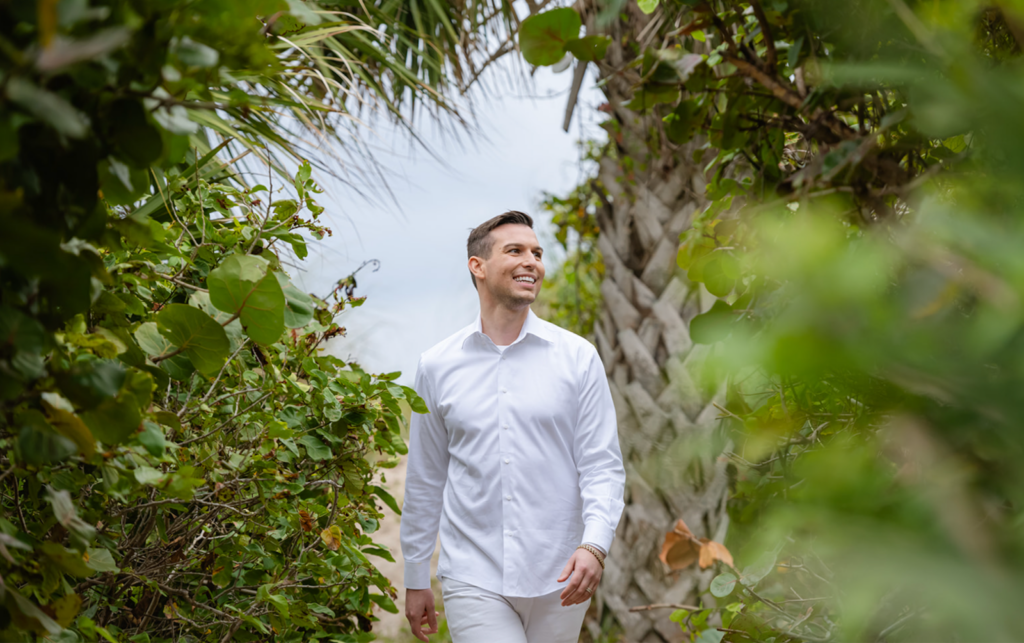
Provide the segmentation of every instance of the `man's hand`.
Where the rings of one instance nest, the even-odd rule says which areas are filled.
[[[406,616],[410,624],[413,636],[422,641],[428,641],[428,635],[438,633],[437,618],[438,612],[435,611],[435,601],[432,589],[406,589],[406,595],[405,606]],[[424,624],[428,625],[428,629],[423,629]]]
[[[557,582],[563,582],[572,575],[572,579],[560,594],[561,606],[569,606],[582,603],[591,598],[603,574],[603,570],[595,555],[584,549],[577,549],[564,568]]]

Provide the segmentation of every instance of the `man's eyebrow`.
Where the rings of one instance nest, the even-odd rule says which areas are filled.
[[[506,250],[519,247],[524,247],[527,245],[519,242],[511,242],[504,245],[502,249]],[[533,246],[532,250],[538,250],[543,252],[543,247],[539,246]]]

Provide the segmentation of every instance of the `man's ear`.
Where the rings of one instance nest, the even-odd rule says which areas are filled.
[[[483,265],[483,260],[478,257],[474,256],[469,258],[468,263],[468,267],[470,271],[478,281],[484,278],[485,272]]]

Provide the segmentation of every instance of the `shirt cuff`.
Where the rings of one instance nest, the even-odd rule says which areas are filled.
[[[597,522],[591,522],[586,525],[581,542],[593,545],[605,553],[609,552],[614,535],[614,529],[605,524]]]
[[[426,561],[418,563],[405,561],[404,568],[404,585],[406,589],[430,589],[430,559]]]

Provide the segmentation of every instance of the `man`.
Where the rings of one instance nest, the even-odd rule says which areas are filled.
[[[448,624],[454,643],[575,643],[623,508],[624,474],[612,402],[604,369],[594,347],[578,336],[539,319],[529,309],[540,290],[545,270],[530,216],[511,210],[473,229],[468,240],[469,269],[481,303],[478,320],[421,355],[414,386],[425,401],[430,414],[413,416],[401,532],[405,563],[406,613],[414,636],[423,641],[438,630],[430,586],[430,563],[439,529],[442,545],[438,571]]]

